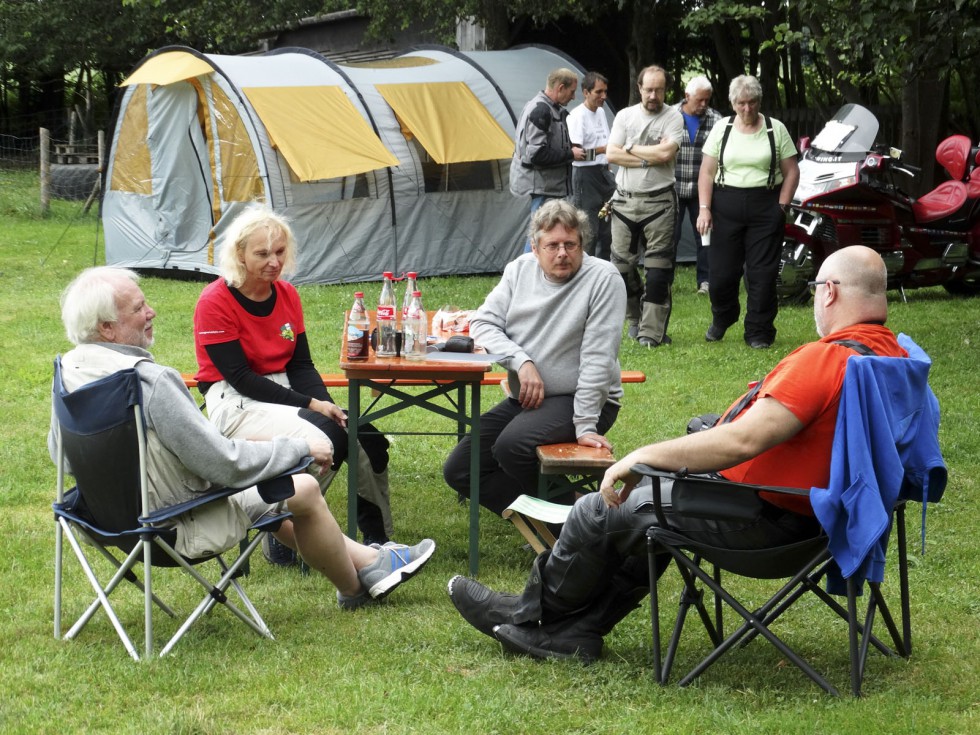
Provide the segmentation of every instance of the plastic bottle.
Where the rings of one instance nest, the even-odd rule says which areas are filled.
[[[402,303],[401,318],[402,316],[403,321],[407,314],[413,293],[418,290],[417,279],[417,272],[407,272],[406,277],[406,288]]]
[[[412,294],[406,313],[402,320],[403,340],[402,348],[404,357],[409,360],[424,360],[427,352],[428,318],[422,304],[420,291],[416,290]]]
[[[352,361],[365,360],[369,358],[370,333],[370,323],[363,300],[364,293],[359,291],[354,293],[354,301],[347,320],[347,359]]]
[[[396,338],[398,331],[396,302],[392,279],[393,279],[393,272],[384,272],[383,276],[384,280],[378,303],[376,316],[378,332],[378,336],[376,353],[378,357],[394,357],[398,354]]]

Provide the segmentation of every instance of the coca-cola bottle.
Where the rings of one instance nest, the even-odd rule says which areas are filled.
[[[402,330],[403,338],[402,349],[404,357],[409,360],[424,360],[427,352],[428,320],[422,304],[420,291],[414,290],[412,294],[408,307],[402,321]]]
[[[376,317],[378,332],[376,353],[378,357],[395,357],[397,353],[397,335],[398,331],[396,302],[393,284],[393,272],[384,272],[382,290],[379,298]]]
[[[347,350],[346,355],[348,360],[366,360],[369,356],[370,332],[370,322],[365,308],[363,292],[357,291],[354,295],[354,301],[349,313],[346,327],[347,337]]]

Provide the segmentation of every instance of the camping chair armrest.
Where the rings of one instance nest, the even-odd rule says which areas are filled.
[[[659,489],[660,478],[672,479],[674,483],[671,498],[671,512],[676,515],[721,520],[750,520],[758,517],[764,502],[759,496],[760,492],[797,496],[809,496],[809,489],[739,483],[720,478],[690,475],[686,471],[676,472],[665,471],[641,464],[631,467],[631,472],[655,479],[655,490]],[[656,515],[662,527],[669,527],[664,514],[663,499],[660,492],[654,491],[653,498]]]
[[[161,508],[145,516],[138,518],[141,524],[157,525],[171,520],[189,511],[207,503],[234,495],[249,488],[241,487],[235,488],[223,487],[213,489],[181,503]],[[272,491],[281,501],[293,493],[284,494],[280,485],[276,482],[305,470],[312,461],[312,457],[306,457],[297,464],[282,474],[257,483],[262,494],[264,490],[263,486],[267,484],[276,489]]]

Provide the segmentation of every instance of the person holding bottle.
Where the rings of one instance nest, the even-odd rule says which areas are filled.
[[[220,257],[220,278],[205,287],[194,310],[194,333],[198,386],[206,401],[209,418],[226,437],[255,439],[286,435],[307,438],[328,438],[333,445],[333,464],[317,477],[324,493],[341,462],[348,458],[346,412],[334,403],[313,363],[306,331],[302,306],[296,289],[282,278],[292,270],[295,262],[295,239],[287,220],[264,206],[249,207],[231,223]],[[388,471],[388,441],[381,433],[367,432],[360,438],[357,522],[366,543],[386,544],[393,532],[390,509]],[[276,556],[281,549],[269,548],[265,555],[274,563],[291,563]]]

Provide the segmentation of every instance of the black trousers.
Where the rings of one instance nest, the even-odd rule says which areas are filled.
[[[778,310],[776,286],[785,219],[778,201],[779,190],[761,187],[742,189],[716,186],[713,193],[712,206],[713,229],[709,257],[709,288],[714,326],[724,330],[738,321],[740,312],[739,285],[744,272],[747,292],[744,337],[747,343],[759,340],[772,343],[776,335],[774,323]]]

